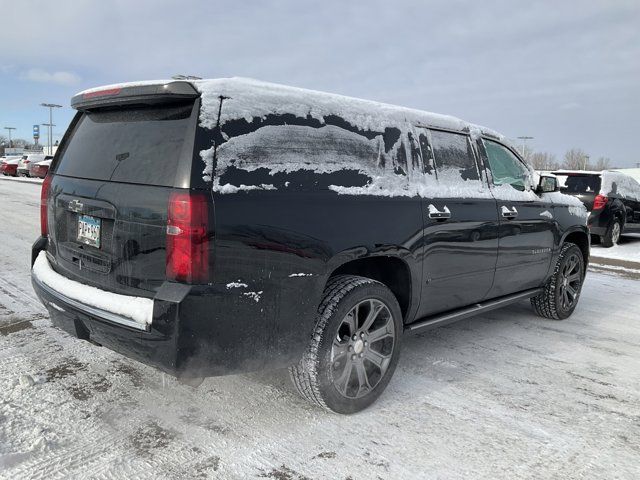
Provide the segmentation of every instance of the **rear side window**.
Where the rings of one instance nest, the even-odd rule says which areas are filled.
[[[440,178],[440,172],[446,173],[455,172],[464,180],[479,180],[479,175],[472,147],[468,135],[435,130],[431,130],[431,135],[433,155],[438,173]]]
[[[489,165],[493,178],[493,183],[498,186],[501,185],[509,185],[520,191],[525,191],[527,187],[530,183],[529,178],[529,172],[525,166],[515,155],[502,145],[489,140],[483,140]]]
[[[90,179],[167,186],[173,186],[185,139],[188,133],[189,121],[193,104],[180,106],[127,109],[84,113],[78,122],[61,156],[55,173],[59,174]]]
[[[319,188],[327,188],[330,184],[348,187],[365,185],[369,177],[380,175],[383,157],[383,148],[381,136],[369,139],[362,135],[331,125],[316,128],[299,125],[268,125],[246,134],[232,137],[217,148],[216,180],[219,185],[262,185],[279,188],[283,186]],[[402,167],[406,168],[406,157],[403,158]]]

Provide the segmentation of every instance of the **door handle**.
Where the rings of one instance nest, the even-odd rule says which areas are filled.
[[[518,210],[514,207],[513,206],[511,210],[507,207],[503,205],[501,208],[501,212],[502,216],[503,217],[507,219],[513,219],[517,218],[518,214]]]
[[[429,204],[428,209],[428,218],[433,219],[440,221],[444,221],[451,218],[451,213],[447,206],[444,206],[444,209],[441,211],[436,208],[433,204]]]

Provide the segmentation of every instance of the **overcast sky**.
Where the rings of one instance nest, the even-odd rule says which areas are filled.
[[[441,1],[229,1],[147,0],[57,1],[0,0],[4,21],[0,33],[0,126],[17,126],[16,136],[30,138],[33,124],[48,122],[48,112],[38,104],[47,101],[66,106],[55,113],[56,138],[62,135],[74,112],[68,107],[71,95],[82,89],[114,82],[171,77],[175,74],[191,74],[206,77],[243,76],[392,103],[452,115],[493,128],[510,137],[534,136],[530,146],[539,151],[549,151],[561,158],[567,149],[579,146],[593,158],[608,156],[616,166],[634,166],[640,159],[636,145],[640,123],[640,1],[495,1],[469,2]]]

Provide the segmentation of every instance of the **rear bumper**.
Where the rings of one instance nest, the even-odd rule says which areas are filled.
[[[194,286],[166,281],[154,296],[151,322],[145,327],[125,316],[83,303],[46,284],[32,273],[32,284],[36,293],[48,311],[53,324],[73,336],[100,345],[177,377],[187,378],[215,376],[289,366],[300,358],[307,344],[298,340],[300,332],[279,330],[272,325],[277,313],[274,305],[263,295],[259,302],[223,285]],[[46,245],[46,239],[41,238],[33,245],[32,264]]]
[[[601,210],[591,212],[588,219],[588,227],[591,234],[595,235],[602,236],[606,235],[609,228],[612,220],[612,216],[610,212],[606,208]]]

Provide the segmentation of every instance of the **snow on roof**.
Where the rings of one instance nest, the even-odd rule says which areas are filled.
[[[456,130],[468,130],[477,134],[484,134],[504,139],[502,135],[487,128],[475,125],[455,117],[335,94],[265,82],[246,78],[230,78],[199,80],[191,82],[202,95],[201,123],[206,129],[216,126],[220,96],[226,97],[220,123],[243,118],[250,122],[256,116],[261,117],[271,114],[280,114],[289,113],[303,117],[309,116],[323,122],[326,116],[337,115],[352,125],[364,130],[383,131],[387,127],[396,127],[399,122],[407,122]]]
[[[614,170],[623,173],[632,177],[637,181],[640,182],[640,168],[626,168],[622,169],[616,169]]]
[[[243,118],[250,122],[254,117],[261,117],[271,114],[281,114],[288,113],[304,117],[308,115],[324,123],[324,116],[337,115],[352,125],[363,130],[382,131],[387,127],[397,127],[399,122],[408,122],[419,125],[431,126],[460,131],[466,130],[475,135],[485,135],[494,137],[511,144],[504,136],[488,128],[473,124],[452,116],[434,113],[341,95],[265,82],[246,78],[235,77],[229,78],[194,80],[188,81],[201,93],[202,103],[200,122],[203,127],[212,129],[217,124],[220,96],[226,97],[222,113],[221,122]],[[80,91],[77,96],[102,90],[170,83],[174,81],[165,79],[122,83],[107,85]]]

